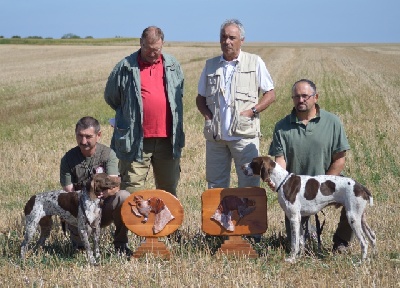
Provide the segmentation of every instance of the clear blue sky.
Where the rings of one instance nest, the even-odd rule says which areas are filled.
[[[400,0],[272,0],[162,0],[17,0],[0,0],[0,35],[9,38],[13,36],[27,37],[32,36],[59,38],[68,33],[72,33],[83,38],[89,36],[96,38],[139,37],[144,28],[151,25],[157,25],[163,29],[166,41],[219,41],[219,29],[222,22],[229,18],[237,18],[244,24],[246,32],[246,41],[251,42],[367,42],[400,43]]]

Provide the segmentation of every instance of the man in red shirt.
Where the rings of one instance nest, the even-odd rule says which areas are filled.
[[[162,53],[162,48],[164,41],[164,35],[161,29],[151,25],[143,31],[140,41],[140,49],[119,62],[112,71],[107,82],[104,96],[107,103],[116,111],[114,132],[111,145],[119,159],[119,171],[122,179],[121,188],[132,192],[143,188],[151,165],[153,169],[156,187],[176,195],[176,190],[180,175],[180,162],[181,150],[184,146],[183,117],[183,106],[182,102],[184,77],[179,63],[174,57],[168,54]]]

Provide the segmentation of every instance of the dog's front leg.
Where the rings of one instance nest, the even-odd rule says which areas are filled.
[[[100,228],[101,214],[100,217],[95,221],[93,231],[92,230],[93,236],[93,240],[94,246],[93,251],[94,249],[94,255],[95,259],[99,259],[100,257],[99,243],[100,235]]]
[[[20,254],[21,254],[21,258],[25,258],[27,250],[28,250],[28,243],[30,242],[34,235],[35,234],[38,223],[38,221],[35,221],[35,218],[29,215],[26,216],[25,224],[25,228],[24,239],[21,245],[21,249]]]
[[[299,252],[300,240],[300,231],[301,217],[300,213],[295,213],[286,216],[288,217],[290,221],[291,231],[291,250],[289,258],[284,259],[288,262],[293,263],[294,263]]]
[[[95,265],[97,264],[95,259],[93,255],[93,250],[92,252],[91,247],[89,241],[89,237],[91,233],[91,228],[88,223],[87,225],[85,222],[85,220],[78,220],[78,229],[80,237],[84,245],[86,252],[87,258],[89,262],[91,265]]]

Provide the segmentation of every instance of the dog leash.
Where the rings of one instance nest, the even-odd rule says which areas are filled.
[[[283,181],[279,184],[277,189],[276,190],[277,193],[279,190],[282,186],[287,180],[292,174],[293,176],[293,173],[288,173],[290,174],[287,174]]]
[[[325,225],[325,219],[324,220],[322,226],[319,220],[318,214],[315,214],[316,229],[317,235],[318,248],[321,252],[321,246],[322,240],[321,242],[321,237],[324,225]],[[325,218],[325,216],[325,214],[322,209],[320,212],[322,213]]]

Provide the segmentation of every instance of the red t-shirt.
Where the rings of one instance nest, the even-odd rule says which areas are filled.
[[[142,60],[139,53],[138,60],[140,70],[141,88],[141,92],[143,107],[143,126],[144,138],[159,137],[169,137],[171,133],[172,119],[170,106],[167,98],[166,89],[164,81],[164,70],[161,55],[157,62],[153,64],[145,62]]]

